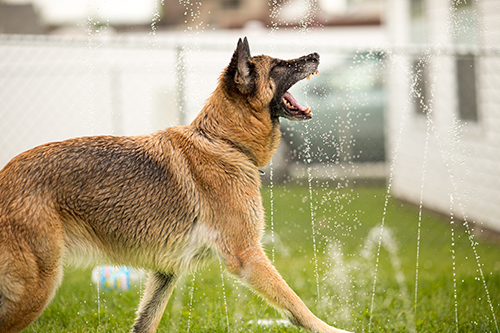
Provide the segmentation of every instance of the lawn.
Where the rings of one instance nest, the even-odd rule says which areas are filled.
[[[392,199],[388,202],[383,231],[379,227],[383,218],[386,189],[382,187],[357,187],[349,189],[337,189],[333,186],[316,187],[310,192],[307,187],[277,186],[262,189],[268,220],[268,230],[264,242],[269,256],[288,283],[316,315],[331,324],[357,332],[497,332],[500,318],[500,244],[476,239],[471,243],[465,228],[457,220],[454,225],[446,218],[423,212],[420,227],[420,238],[417,264],[418,208]],[[256,323],[258,319],[279,319],[279,314],[228,274],[222,273],[221,264],[217,260],[194,274],[188,275],[180,282],[169,303],[157,332],[297,332],[302,331],[292,326],[262,325]],[[91,270],[76,270],[66,269],[64,280],[53,301],[39,319],[25,332],[128,332],[134,318],[144,280],[135,282],[129,291],[99,291],[91,281]],[[271,215],[271,195],[273,211]]]

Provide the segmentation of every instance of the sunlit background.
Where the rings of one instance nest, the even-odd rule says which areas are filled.
[[[373,234],[361,235],[360,247],[366,249],[372,236],[378,263],[382,239],[388,235],[383,231],[388,203],[393,198],[415,209],[415,235],[410,238],[411,246],[400,239],[398,246],[416,248],[416,256],[411,268],[418,284],[419,268],[424,269],[429,260],[419,257],[422,211],[439,215],[451,231],[444,242],[454,251],[455,238],[460,232],[473,253],[470,257],[481,291],[477,297],[485,302],[482,314],[497,332],[500,313],[499,298],[489,292],[488,276],[500,273],[500,260],[483,263],[475,246],[476,241],[487,241],[493,254],[498,248],[500,224],[500,6],[497,0],[163,0],[0,0],[0,168],[22,151],[43,143],[77,136],[102,134],[137,135],[180,124],[189,124],[216,86],[218,77],[229,61],[239,37],[248,36],[252,54],[266,54],[281,58],[294,58],[314,51],[321,54],[320,75],[296,85],[292,91],[300,102],[311,107],[314,118],[308,122],[281,121],[283,140],[263,178],[271,200],[267,218],[274,219],[273,191],[296,186],[308,189],[309,197],[303,200],[313,231],[321,239],[320,211],[316,206],[339,197],[357,200],[356,189],[362,187],[379,187],[384,198],[379,207],[382,215]],[[450,284],[455,284],[450,301],[456,320],[449,325],[459,327],[459,307],[455,257],[450,255]],[[339,224],[338,234],[354,236],[359,220],[352,216]],[[419,317],[403,319],[408,331],[419,327]],[[374,297],[366,311],[370,323],[357,325],[371,328]],[[343,218],[341,200],[332,205],[339,221]],[[416,314],[418,289],[412,284],[408,292],[414,292]],[[378,272],[376,268],[371,279],[374,295]],[[325,244],[338,244],[330,238]],[[351,251],[360,255],[360,248]]]

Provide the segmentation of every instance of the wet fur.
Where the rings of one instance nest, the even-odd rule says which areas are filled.
[[[239,42],[230,64],[220,78],[216,89],[192,125],[173,127],[147,135],[131,137],[99,136],[78,138],[39,146],[17,156],[0,171],[0,333],[19,332],[35,320],[52,298],[62,279],[63,262],[86,265],[101,263],[127,265],[146,269],[151,271],[132,332],[154,332],[178,278],[215,254],[221,258],[229,271],[283,312],[296,324],[316,332],[340,332],[315,317],[283,280],[266,257],[260,242],[264,229],[264,212],[259,191],[260,181],[258,170],[269,162],[280,141],[279,116],[287,116],[277,105],[282,94],[294,83],[312,72],[317,66],[319,56],[313,55],[285,62],[266,56],[251,57],[246,39]]]

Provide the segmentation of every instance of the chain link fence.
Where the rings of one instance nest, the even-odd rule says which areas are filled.
[[[62,38],[7,36],[2,35],[0,41],[0,165],[4,165],[17,154],[36,145],[77,136],[100,134],[137,134],[157,129],[169,124],[177,123],[179,117],[176,106],[176,48],[155,49],[147,46],[144,42],[123,42],[103,43],[83,40],[73,41]]]
[[[0,166],[4,165],[18,153],[40,144],[79,136],[100,134],[133,135],[146,133],[173,125],[190,123],[216,86],[218,77],[229,62],[239,34],[228,34],[189,39],[145,36],[70,39],[61,37],[0,35]],[[336,47],[327,45],[318,37],[295,42],[281,38],[249,39],[253,54],[267,54],[286,59],[317,51],[322,54],[321,75],[310,82],[300,82],[293,90],[298,99],[311,106],[316,117],[307,125],[315,131],[305,131],[304,124],[283,122],[285,157],[276,159],[275,166],[283,170],[291,163],[303,163],[307,158],[301,153],[308,144],[320,146],[308,158],[310,163],[337,163],[348,160],[363,162],[384,160],[383,95],[382,73],[383,58],[358,46]]]

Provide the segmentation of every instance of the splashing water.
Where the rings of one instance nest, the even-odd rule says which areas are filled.
[[[100,310],[101,307],[100,302],[100,284],[101,283],[97,282],[97,306],[98,324],[98,329],[100,326],[101,321]]]
[[[329,260],[332,266],[322,282],[330,287],[339,294],[337,297],[332,297],[327,293],[322,298],[322,303],[319,304],[326,310],[331,305],[331,299],[334,298],[336,302],[340,305],[340,317],[347,321],[351,321],[354,305],[352,301],[353,284],[352,279],[353,274],[360,265],[356,264],[352,264],[345,261],[341,243],[338,241],[332,241],[328,246],[328,252]]]
[[[81,117],[86,120],[86,128],[89,128],[90,133],[94,133],[95,125],[95,111],[94,113],[95,105],[95,81],[96,76],[95,69],[95,65],[93,61],[94,55],[94,51],[98,46],[95,42],[95,35],[99,33],[95,28],[97,24],[91,16],[89,15],[85,23],[87,28],[87,48],[89,51],[89,61],[87,62],[88,68],[88,74],[91,79],[89,89],[89,94],[88,107],[86,115]]]
[[[378,273],[378,268],[380,257],[380,249],[381,249],[384,232],[385,222],[390,196],[391,198],[391,191],[393,183],[395,166],[399,156],[404,126],[409,118],[409,113],[406,109],[402,117],[400,126],[396,138],[393,159],[390,166],[389,172],[389,176],[387,184],[387,190],[385,196],[382,219],[380,226],[380,234],[377,249],[376,256],[376,260],[373,277],[372,299],[371,300],[368,329],[368,332],[371,332],[372,326],[373,311],[375,303],[375,296],[377,283]]]
[[[154,4],[153,15],[150,26],[151,27],[150,36],[156,37],[156,34],[157,26],[159,22],[161,17],[159,9],[159,4],[156,0]],[[160,4],[163,8],[164,4],[164,0],[160,0]],[[151,46],[155,45],[154,44],[154,39],[149,40],[152,45]]]
[[[423,93],[419,88],[419,81],[424,80],[424,74],[423,69],[426,67],[430,60],[430,50],[428,50],[424,56],[420,57],[416,66],[416,71],[412,75],[408,73],[412,78],[410,90],[410,94],[408,98],[408,105],[413,97],[416,99],[416,103],[419,104],[424,113],[427,115],[426,120],[426,130],[423,156],[421,181],[418,214],[416,249],[415,280],[414,312],[416,316],[418,305],[419,268],[420,262],[420,251],[421,233],[424,191],[424,187],[426,176],[428,157],[429,145],[431,130],[431,116],[433,111],[432,104],[432,99],[426,100]],[[433,96],[434,86],[431,84],[431,96]],[[402,128],[403,124],[399,127]]]
[[[455,206],[459,206],[462,210],[461,216],[463,216],[465,231],[468,237],[478,265],[478,270],[485,292],[493,320],[498,331],[498,325],[493,305],[489,296],[489,291],[485,280],[481,262],[477,254],[476,245],[466,216],[464,207],[462,203],[455,204],[457,201],[454,194],[460,193],[454,176],[453,166],[460,162],[455,161],[450,152],[457,148],[460,140],[460,136],[456,131],[460,126],[452,125],[452,140],[450,140],[450,147],[445,147],[444,142],[449,142],[442,139],[440,134],[433,123],[432,114],[433,108],[434,84],[430,85],[430,94],[432,97],[429,101],[425,102],[420,91],[417,87],[417,81],[422,79],[422,73],[418,68],[423,68],[430,60],[433,55],[439,56],[439,49],[435,55],[436,50],[428,49],[420,60],[417,66],[417,71],[412,77],[412,81],[411,90],[409,98],[416,98],[418,103],[420,103],[426,116],[426,129],[422,167],[417,232],[417,244],[415,293],[414,304],[415,308],[414,313],[417,314],[419,292],[418,288],[420,253],[421,228],[424,193],[424,184],[426,179],[429,145],[431,134],[435,136],[441,157],[447,166],[447,172],[452,184],[449,195],[450,199],[450,209],[449,214],[450,218],[452,266],[454,312],[455,329],[458,333],[459,327],[458,295],[455,248],[456,244],[456,237]],[[401,132],[405,125],[408,112],[405,112],[399,126],[400,130],[398,134],[393,162],[389,179],[386,204],[390,193],[390,188],[392,184],[394,164],[398,159]],[[372,295],[374,296],[376,281],[376,272],[374,278],[374,287]],[[452,124],[458,124],[455,118]],[[374,297],[372,296],[372,307],[374,303]],[[371,319],[369,328],[371,328]]]
[[[205,29],[205,25],[203,21],[198,22],[196,25],[193,26],[191,25],[201,18],[201,12],[202,2],[200,1],[183,0],[179,0],[179,4],[183,6],[185,10],[184,14],[185,18],[184,24],[187,26],[185,32],[190,31],[202,31]],[[208,27],[208,23],[206,26]]]
[[[196,273],[192,273],[191,285],[189,289],[188,296],[189,294],[188,312],[188,316],[187,327],[186,332],[189,332],[191,327],[192,315],[194,311],[193,307],[194,291],[195,287]]]
[[[270,218],[271,240],[271,260],[273,264],[275,260],[275,244],[274,223],[274,190],[273,171],[273,167],[272,160],[270,161],[269,170],[269,180],[270,202]]]
[[[334,289],[338,296],[334,296],[328,295],[323,297],[321,305],[326,308],[331,305],[332,300],[339,304],[339,309],[334,312],[336,317],[340,311],[340,316],[344,319],[350,321],[357,306],[354,296],[357,292],[364,294],[361,290],[364,289],[362,281],[356,282],[355,278],[363,280],[365,274],[369,281],[368,272],[374,269],[379,264],[373,261],[382,248],[388,252],[393,274],[396,278],[398,289],[398,297],[402,299],[406,322],[407,331],[416,332],[415,320],[411,310],[411,301],[408,288],[406,284],[406,280],[398,253],[399,252],[396,239],[392,230],[386,226],[383,229],[380,224],[369,230],[368,234],[364,239],[359,255],[354,255],[357,259],[346,261],[340,241],[332,241],[328,248],[329,259],[332,264],[323,282],[330,287]],[[385,296],[389,298],[392,296]]]
[[[455,316],[456,332],[458,333],[459,330],[458,311],[457,284],[456,277],[456,272],[455,239],[455,223],[453,211],[453,196],[454,195],[450,194],[450,212],[451,238],[451,251],[450,249],[452,260],[452,268],[453,284],[454,308]]]
[[[397,253],[398,251],[394,236],[391,230],[388,227],[384,227],[381,223],[381,225],[372,229],[369,234],[365,242],[365,248],[363,249],[362,256],[367,259],[370,259],[373,255],[375,245],[377,247],[376,252],[377,259],[375,265],[378,267],[381,247],[384,247],[389,253],[391,262],[399,288],[407,315],[406,314],[407,325],[410,332],[416,332],[415,324],[411,308],[411,304],[408,289],[405,282],[405,277],[401,267],[401,263]]]
[[[269,16],[271,20],[270,25],[271,30],[270,33],[273,34],[281,28],[285,28],[291,27],[301,33],[306,33],[312,31],[312,27],[319,25],[316,20],[317,12],[320,10],[316,1],[312,0],[300,0],[293,3],[289,1],[285,1],[271,0],[270,4],[270,11]],[[289,15],[282,15],[290,10],[293,5],[297,13],[296,16],[290,19]]]
[[[221,273],[221,282],[223,298],[223,302],[225,311],[226,319],[226,325],[228,331],[230,327],[229,322],[229,312],[227,304],[226,292],[224,280],[224,270],[222,262],[222,261],[219,257],[219,265]]]
[[[454,215],[456,210],[454,206],[458,206],[463,220],[463,225],[465,229],[478,266],[478,270],[483,287],[485,291],[486,297],[497,333],[500,332],[493,304],[485,278],[480,257],[477,252],[476,243],[465,211],[465,207],[462,202],[454,203],[460,199],[458,185],[455,178],[455,173],[453,169],[457,164],[450,152],[453,147],[446,149],[443,144],[444,140],[440,136],[435,127],[431,119],[429,117],[429,122],[438,144],[441,156],[444,161],[447,168],[447,173],[451,182],[451,187],[449,195],[450,199],[450,222],[452,234],[452,246],[455,244],[455,227]],[[456,119],[452,120],[451,133],[452,139],[450,144],[458,145],[460,136],[459,131],[460,127]],[[458,332],[458,305],[457,301],[456,272],[456,264],[453,256],[454,300],[455,298],[455,319]],[[454,255],[454,249],[452,248],[452,255]]]
[[[96,79],[95,69],[95,65],[93,61],[95,48],[99,47],[95,43],[95,35],[99,34],[100,30],[96,29],[97,23],[89,14],[85,23],[87,35],[87,48],[89,51],[89,61],[87,62],[88,68],[88,74],[91,79],[89,89],[90,95],[89,93],[88,107],[87,112],[85,116],[82,115],[82,119],[86,119],[86,128],[89,128],[90,133],[94,133],[95,125],[95,118],[94,114],[95,102],[95,83]],[[97,330],[99,330],[101,323],[101,315],[100,284],[98,281],[97,286],[97,297],[96,301],[97,305],[97,311],[98,323]],[[91,12],[89,3],[87,6],[87,12],[90,13]]]
[[[452,265],[453,291],[456,331],[458,332],[459,328],[458,313],[458,290],[456,278],[455,243],[455,206],[459,207],[463,221],[463,225],[468,238],[477,263],[480,276],[492,317],[497,333],[500,332],[496,318],[495,311],[484,275],[480,258],[477,252],[476,245],[465,211],[465,207],[462,202],[456,202],[460,200],[458,185],[456,181],[454,167],[461,162],[456,161],[451,152],[458,148],[461,136],[460,132],[461,126],[459,121],[453,116],[450,133],[451,141],[445,141],[441,136],[436,127],[432,118],[433,108],[432,109],[433,97],[427,103],[424,102],[420,91],[416,88],[418,79],[421,79],[421,73],[417,72],[413,78],[411,94],[422,104],[426,115],[426,136],[424,148],[424,160],[423,160],[421,189],[419,207],[419,218],[417,240],[417,253],[415,295],[415,314],[417,308],[418,286],[419,250],[421,219],[423,204],[423,193],[427,161],[427,157],[430,135],[432,133],[439,148],[439,153],[447,168],[447,174],[451,182],[451,186],[449,195],[450,201],[449,215],[450,217],[451,241]],[[433,51],[429,49],[425,51],[425,56],[420,59],[418,67],[423,63],[429,63]],[[431,84],[430,88],[432,97],[434,96],[435,85]],[[445,147],[445,142],[449,142],[449,147]],[[439,56],[440,52],[439,50],[436,56]]]
[[[320,301],[320,286],[319,279],[318,256],[318,251],[316,241],[315,215],[314,201],[313,195],[312,182],[313,178],[311,172],[311,168],[310,164],[311,160],[311,146],[309,140],[309,129],[306,123],[305,127],[306,129],[306,141],[305,152],[306,160],[308,164],[307,169],[307,173],[309,193],[309,200],[310,218],[311,224],[313,245],[314,257],[313,256],[314,264],[314,272],[316,280],[317,298]]]

